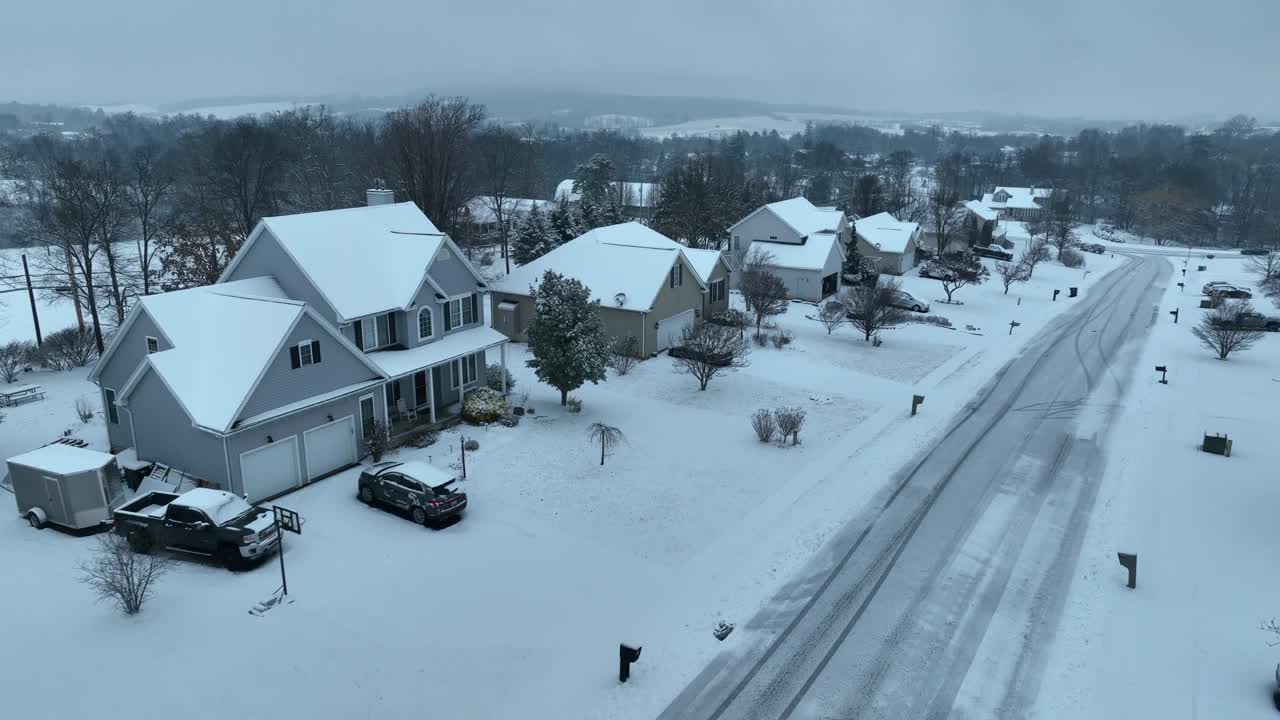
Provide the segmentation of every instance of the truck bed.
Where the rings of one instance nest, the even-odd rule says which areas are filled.
[[[177,498],[178,494],[157,491],[153,491],[140,496],[121,506],[114,511],[116,515],[123,515],[153,519],[159,519],[164,517],[167,506]]]

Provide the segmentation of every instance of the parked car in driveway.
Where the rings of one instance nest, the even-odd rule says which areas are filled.
[[[1263,255],[1261,256],[1269,255],[1271,251],[1264,248],[1245,248],[1240,251],[1240,255]]]
[[[1273,332],[1280,331],[1280,317],[1269,316],[1256,312],[1238,312],[1233,319],[1227,324],[1233,327],[1255,330],[1261,330]]]
[[[950,270],[931,262],[927,262],[921,266],[919,273],[920,277],[931,279],[948,280],[955,277],[955,273]]]
[[[1247,289],[1232,285],[1220,285],[1210,289],[1206,294],[1219,298],[1242,299],[1252,299],[1252,293]]]
[[[1013,258],[1013,254],[1002,248],[997,246],[987,245],[975,245],[972,249],[973,253],[979,256],[993,258],[1005,261],[1011,261]]]
[[[1209,296],[1215,288],[1222,287],[1230,287],[1232,284],[1224,281],[1210,281],[1202,286],[1202,293]]]
[[[460,515],[467,505],[467,494],[452,487],[457,480],[453,475],[429,464],[418,461],[403,462],[382,462],[366,468],[358,478],[358,495],[360,500],[369,505],[393,508],[406,513],[416,524],[431,525]]]
[[[237,569],[252,561],[262,559],[279,547],[279,534],[272,511],[256,506],[229,492],[207,488],[197,488],[181,494],[153,491],[140,496],[116,509],[113,514],[115,532],[127,539],[130,549],[143,554],[159,547],[195,555],[214,557],[229,569]]]
[[[926,313],[930,310],[930,306],[928,302],[918,299],[908,293],[903,291],[899,291],[894,294],[894,298],[891,304],[894,307],[919,313]]]

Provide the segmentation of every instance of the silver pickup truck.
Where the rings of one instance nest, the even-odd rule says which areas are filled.
[[[146,553],[157,547],[192,554],[217,558],[228,569],[239,569],[251,562],[265,557],[279,547],[279,533],[271,510],[251,505],[233,493],[205,488],[198,488],[179,494],[156,491],[146,493],[114,510],[114,531],[127,539],[133,552]]]

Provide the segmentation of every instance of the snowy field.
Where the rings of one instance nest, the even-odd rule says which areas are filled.
[[[1045,675],[1038,718],[1260,718],[1276,716],[1270,695],[1279,654],[1259,625],[1280,615],[1280,576],[1274,571],[1277,521],[1280,420],[1280,334],[1267,335],[1256,347],[1219,362],[1189,332],[1205,311],[1198,308],[1202,284],[1217,279],[1253,288],[1256,282],[1239,256],[1207,258],[1197,252],[1188,264],[1185,292],[1177,289],[1182,263],[1177,262],[1150,341],[1129,378],[1132,388],[1111,442],[1106,475],[1066,605],[1066,614]],[[1204,433],[1225,433],[1235,442],[1230,459],[1198,451]],[[1115,552],[1138,554],[1137,588],[1129,591]],[[1169,367],[1169,385],[1159,385],[1155,365]],[[1253,304],[1263,313],[1280,314],[1264,297]],[[1167,312],[1176,308],[1181,312],[1177,325]]]
[[[10,680],[4,704],[22,717],[43,717],[49,697],[59,697],[59,716],[100,711],[102,701],[152,667],[176,668],[173,682],[149,682],[145,702],[131,704],[132,717],[165,717],[180,704],[188,717],[419,717],[443,706],[455,717],[651,718],[722,647],[710,634],[717,621],[743,622],[918,450],[932,442],[954,413],[1039,329],[1071,304],[1066,287],[1087,288],[1124,259],[1089,255],[1089,274],[1047,262],[1006,296],[996,281],[956,293],[963,305],[942,305],[939,282],[906,276],[904,289],[932,303],[957,329],[916,324],[884,333],[884,346],[874,349],[847,327],[830,334],[811,317],[817,308],[797,302],[776,323],[796,336],[787,349],[753,348],[750,367],[714,380],[703,394],[663,356],[642,363],[629,375],[575,392],[585,405],[580,416],[561,411],[554,390],[536,383],[516,345],[508,363],[538,413],[515,428],[463,428],[482,448],[467,455],[469,515],[448,529],[428,531],[392,514],[367,509],[354,499],[355,469],[280,499],[307,519],[303,536],[286,538],[292,603],[256,618],[246,611],[279,586],[275,563],[241,574],[182,560],[140,616],[126,619],[93,599],[75,575],[93,540],[29,528],[11,511],[0,513],[0,569],[19,591],[0,594],[0,644],[29,650],[0,654],[0,676]],[[71,408],[77,396],[99,397],[80,371],[28,375],[50,391],[46,400],[12,408],[0,429],[0,450],[7,457],[49,442],[67,427],[99,447],[105,443],[100,418],[82,426]],[[803,406],[809,413],[799,447],[758,444],[747,422],[752,410],[786,404]],[[585,431],[596,420],[619,426],[629,440],[602,467]],[[456,464],[460,434],[452,431],[431,448],[400,453],[441,466]],[[646,648],[630,684],[616,683],[616,644],[626,641]],[[189,672],[218,694],[192,709]],[[35,672],[30,649],[58,659],[61,673]],[[919,417],[908,416],[913,392],[927,396]],[[80,678],[75,695],[60,691],[68,674]],[[10,302],[8,333],[26,308]],[[1022,323],[1010,337],[1009,320]]]

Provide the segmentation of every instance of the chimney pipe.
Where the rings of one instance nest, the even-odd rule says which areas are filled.
[[[367,205],[372,206],[392,204],[395,202],[394,191],[385,188],[381,179],[376,179],[374,187],[367,190]]]

